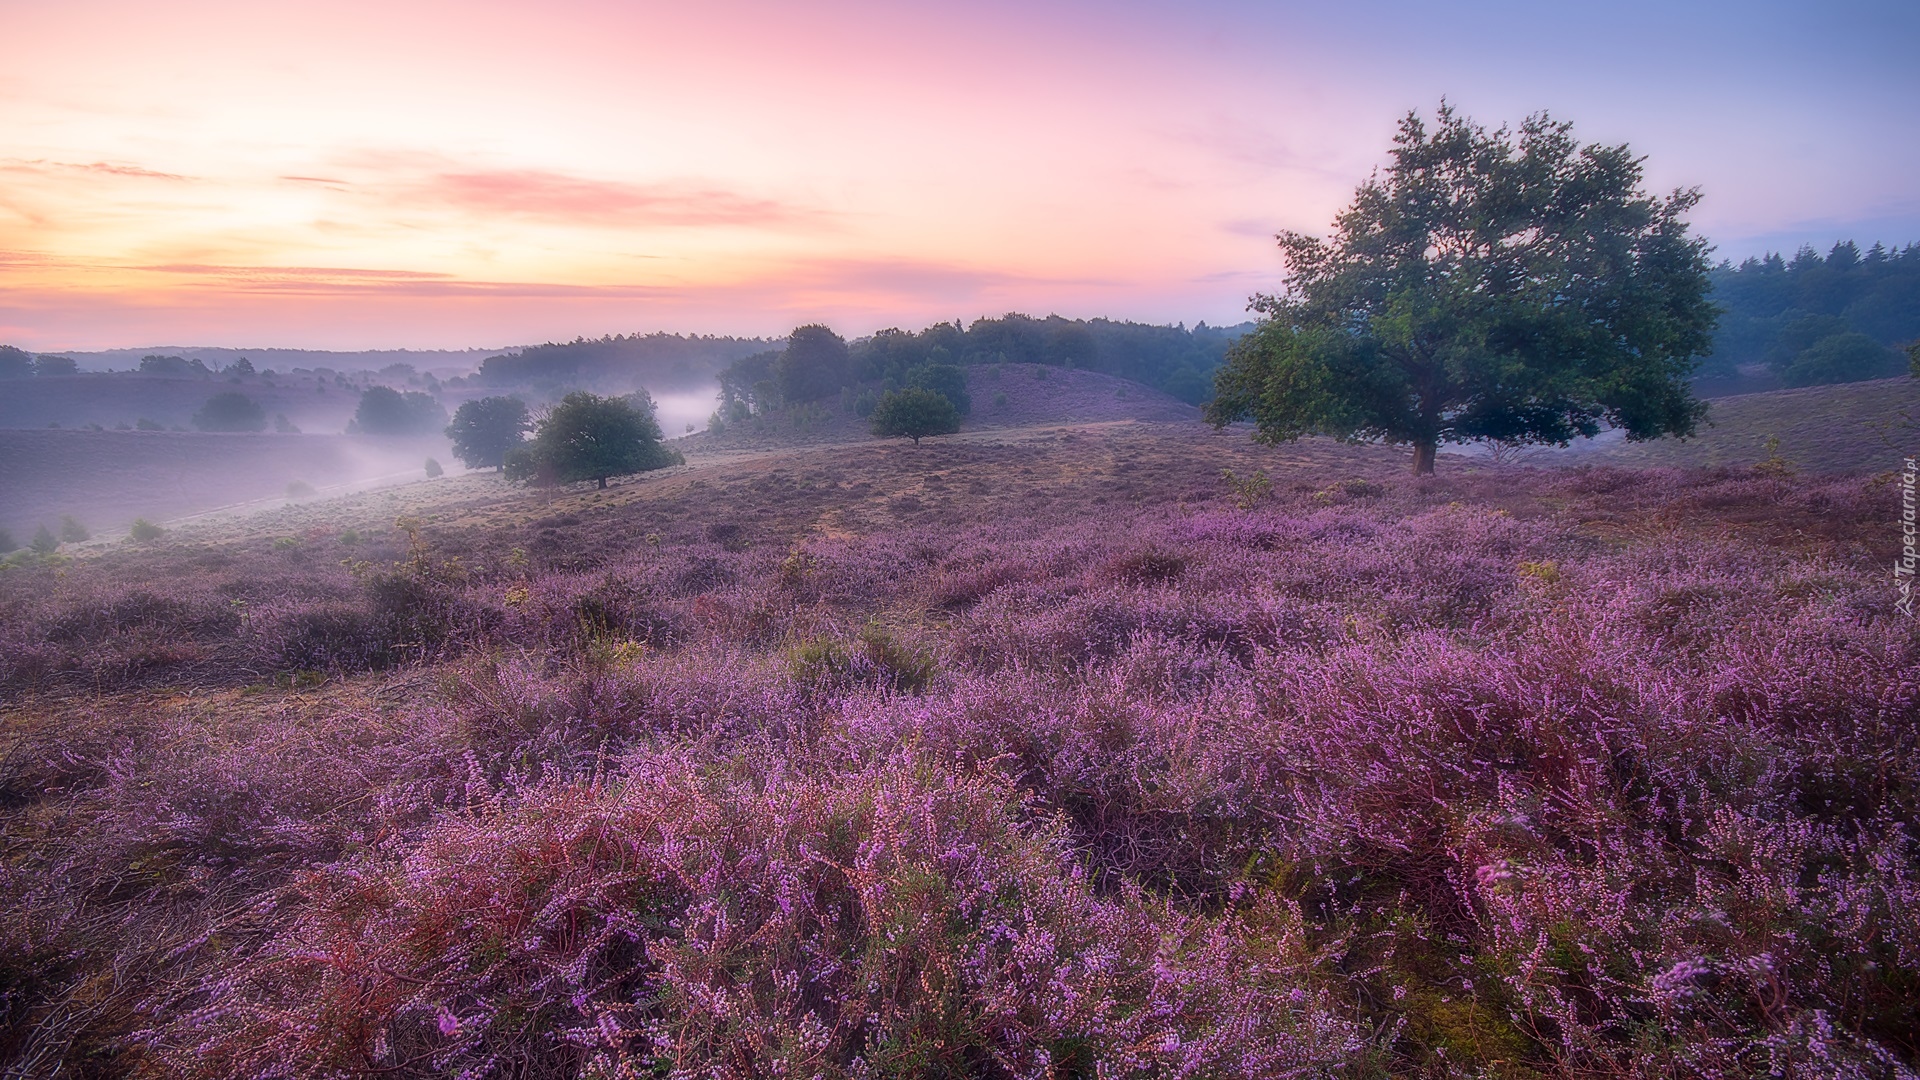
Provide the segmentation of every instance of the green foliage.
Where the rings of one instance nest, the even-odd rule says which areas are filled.
[[[246,395],[236,390],[213,395],[192,417],[193,427],[204,432],[260,432],[267,426],[266,416],[262,407]]]
[[[31,354],[14,346],[0,344],[0,379],[13,379],[30,377],[33,373],[33,358]]]
[[[1825,257],[1805,246],[1789,261],[1776,252],[1738,264],[1723,263],[1712,272],[1713,298],[1724,309],[1708,364],[1711,375],[1732,376],[1740,365],[1763,363],[1784,374],[1796,365],[1802,353],[1826,338],[1851,333],[1861,333],[1878,345],[1891,346],[1920,336],[1920,243],[1892,249],[1876,244],[1863,253],[1852,240],[1836,243]],[[1807,368],[1800,377],[1814,376],[1818,368]]]
[[[165,430],[164,425],[144,417],[142,417],[136,420],[135,426],[136,430],[145,431],[161,431]]]
[[[817,401],[835,394],[852,380],[850,354],[846,341],[824,325],[812,324],[794,329],[787,345],[772,368],[782,399],[788,403],[801,403]]]
[[[503,468],[508,479],[544,485],[593,480],[603,489],[609,477],[636,473],[683,463],[685,459],[676,451],[664,446],[651,399],[642,391],[627,398],[603,397],[579,390],[568,395],[540,421],[533,440],[507,453]]]
[[[440,463],[432,457],[428,457],[424,463],[424,471],[426,476],[430,479],[439,477],[444,474],[444,470]]]
[[[878,403],[878,397],[872,389],[864,389],[852,399],[851,406],[851,411],[858,418],[865,419],[871,416]]]
[[[130,527],[129,534],[131,539],[141,542],[149,542],[157,539],[167,531],[160,526],[150,522],[143,518],[136,518]]]
[[[57,550],[61,542],[43,522],[38,528],[29,546],[34,553],[42,555],[51,554]]]
[[[284,413],[277,413],[274,418],[273,426],[276,433],[285,434],[300,434],[300,429],[288,419]]]
[[[1191,405],[1202,405],[1212,394],[1212,385],[1207,376],[1191,366],[1183,366],[1170,373],[1162,383],[1160,388],[1170,396]]]
[[[424,435],[442,430],[449,422],[443,406],[428,394],[417,391],[401,392],[385,386],[373,386],[364,391],[349,428],[349,432],[372,435]]]
[[[1709,345],[1716,312],[1709,300],[1705,242],[1689,236],[1684,216],[1699,194],[1681,190],[1661,201],[1638,191],[1642,167],[1627,147],[1580,146],[1567,125],[1534,115],[1514,134],[1504,128],[1490,133],[1442,104],[1432,133],[1416,113],[1403,119],[1387,171],[1361,185],[1330,240],[1283,232],[1280,243],[1289,269],[1287,294],[1255,298],[1266,320],[1231,350],[1207,415],[1217,425],[1252,418],[1262,441],[1287,441],[1312,433],[1413,445],[1415,471],[1432,472],[1434,450],[1441,442],[1564,443],[1612,425],[1634,440],[1690,434],[1704,410],[1684,381]]]
[[[1900,354],[1857,331],[1847,331],[1822,337],[1798,353],[1780,374],[1788,386],[1795,387],[1859,381],[1890,377],[1901,372]]]
[[[526,404],[516,397],[492,396],[461,403],[444,432],[452,442],[454,456],[469,468],[502,467],[507,454],[522,443],[533,424]]]
[[[941,394],[921,388],[908,388],[884,395],[878,402],[871,416],[871,430],[876,437],[910,437],[917,446],[921,438],[932,435],[956,433],[960,426],[960,414],[951,401]]]
[[[72,358],[50,355],[40,355],[34,359],[34,376],[42,377],[72,376],[78,373],[77,363]]]
[[[810,639],[791,647],[787,653],[789,666],[797,682],[814,689],[843,690],[861,686],[877,686],[905,693],[920,693],[930,685],[939,668],[932,656],[897,640],[880,624],[870,621],[852,642],[826,638]]]
[[[1230,469],[1222,469],[1222,476],[1224,481],[1233,495],[1236,507],[1243,510],[1251,509],[1271,494],[1273,484],[1271,478],[1263,471],[1257,471],[1250,476],[1243,478],[1238,476]]]
[[[91,533],[80,521],[69,515],[61,518],[60,538],[62,542],[71,543],[85,542],[91,538]]]
[[[907,371],[904,382],[907,387],[922,389],[938,393],[952,403],[957,413],[963,417],[971,412],[971,399],[967,389],[967,379],[965,371],[957,365],[942,363],[930,363],[920,365]]]

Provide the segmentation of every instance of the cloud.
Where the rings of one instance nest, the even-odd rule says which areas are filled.
[[[820,223],[821,212],[802,209],[776,201],[749,197],[717,187],[680,184],[638,184],[598,180],[541,170],[442,171],[422,183],[402,188],[401,200],[414,203],[431,203],[485,215],[512,215],[570,224],[604,225],[788,227]]]
[[[191,286],[234,294],[281,294],[398,297],[443,297],[480,296],[530,298],[651,298],[676,294],[676,290],[637,284],[575,285],[562,283],[466,280],[447,273],[346,267],[257,266],[214,264],[164,264],[133,267],[129,269],[192,279]]]
[[[45,159],[7,159],[0,163],[0,170],[49,175],[80,173],[138,179],[153,179],[180,182],[193,181],[194,177],[149,169],[137,165],[102,162],[83,164],[53,161]]]

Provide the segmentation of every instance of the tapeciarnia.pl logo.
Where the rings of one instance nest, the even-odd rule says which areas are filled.
[[[1916,459],[1909,457],[1904,460],[1901,476],[1901,514],[1902,554],[1894,563],[1894,573],[1899,595],[1896,605],[1900,611],[1910,617],[1914,616],[1913,589],[1916,565],[1920,560],[1916,537]]]

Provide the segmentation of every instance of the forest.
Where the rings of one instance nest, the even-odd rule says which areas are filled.
[[[1898,375],[1908,363],[1897,347],[1920,339],[1920,243],[1892,249],[1877,243],[1863,253],[1853,241],[1837,243],[1824,258],[1805,245],[1789,261],[1776,252],[1735,265],[1725,261],[1712,272],[1715,301],[1723,308],[1713,352],[1702,365],[1702,375],[1730,376],[1744,365],[1764,365],[1790,386],[1856,381]]]

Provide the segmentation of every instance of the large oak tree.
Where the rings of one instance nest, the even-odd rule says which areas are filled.
[[[1487,131],[1442,102],[1432,131],[1415,112],[1402,119],[1388,168],[1363,184],[1327,239],[1287,231],[1278,237],[1289,274],[1283,294],[1255,297],[1252,306],[1266,318],[1230,352],[1207,413],[1216,426],[1251,418],[1261,440],[1275,443],[1314,433],[1413,446],[1415,473],[1431,473],[1440,443],[1486,440],[1509,444],[1565,443],[1612,425],[1634,440],[1691,434],[1704,409],[1685,380],[1710,345],[1717,312],[1710,301],[1706,241],[1690,235],[1684,216],[1700,197],[1694,189],[1655,198],[1640,191],[1642,164],[1625,146],[1582,145],[1543,112],[1512,131]]]

